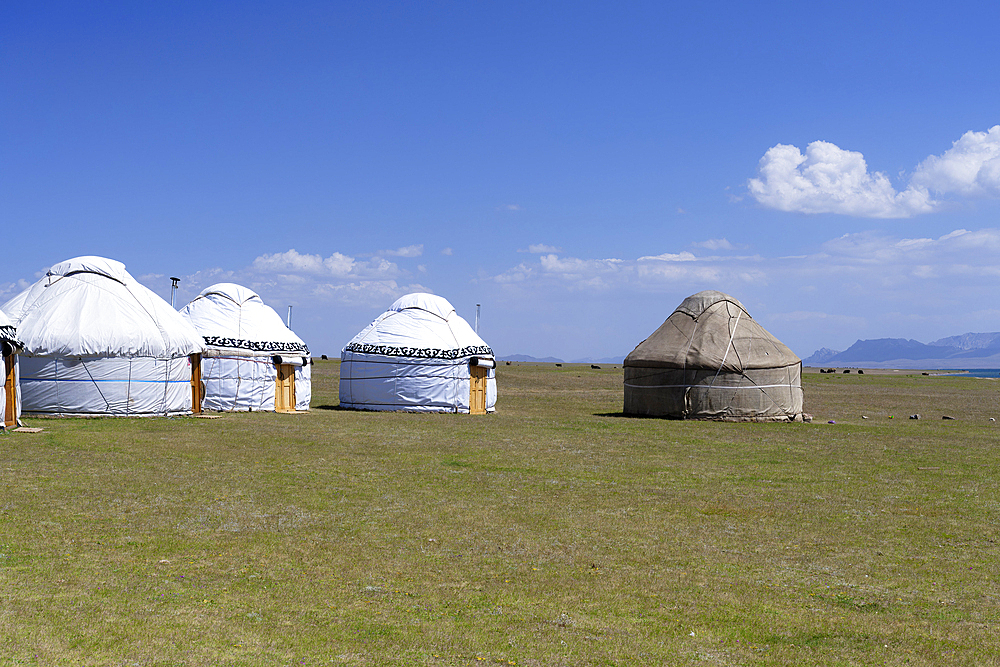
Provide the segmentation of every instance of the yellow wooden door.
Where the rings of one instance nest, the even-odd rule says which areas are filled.
[[[192,409],[192,414],[201,414],[202,410],[202,402],[204,398],[204,386],[201,380],[201,354],[190,354],[191,366]]]
[[[487,377],[489,368],[480,366],[470,366],[470,414],[486,414],[486,395]]]
[[[11,427],[16,425],[16,407],[17,391],[15,373],[15,365],[16,356],[12,354],[4,357],[4,383],[3,387],[5,398],[4,421],[5,427]]]
[[[275,411],[287,413],[295,412],[295,397],[294,366],[290,364],[277,364],[277,371],[275,397]]]

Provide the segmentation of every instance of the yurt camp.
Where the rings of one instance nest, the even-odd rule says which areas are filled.
[[[689,419],[736,421],[802,421],[801,360],[787,347],[762,327],[737,299],[719,291],[703,291],[686,298],[656,331],[634,349],[624,360],[624,413],[628,415]]]
[[[204,290],[179,312],[203,338],[205,349],[202,359],[201,376],[204,388],[202,409],[217,411],[266,411],[289,412],[308,410],[311,397],[311,359],[307,345],[281,321],[280,316],[250,289],[233,283],[219,283]]]
[[[3,382],[3,391],[0,395],[0,414],[4,415],[0,426],[0,430],[18,425],[20,414],[20,399],[17,354],[20,348],[20,343],[16,337],[15,329],[8,318],[0,310],[0,356],[2,356]]]
[[[495,358],[492,350],[443,297],[423,293],[415,293],[401,297],[343,348],[340,375],[340,405],[347,408],[386,411],[447,412],[480,414],[494,411],[496,401]]]
[[[197,375],[202,344],[200,336],[168,303],[133,278],[122,263],[101,257],[83,256],[52,265],[46,276],[0,307],[13,324],[23,349],[19,356],[22,405],[23,413],[60,416],[89,415],[133,416],[182,414],[193,411],[193,394],[200,388]]]

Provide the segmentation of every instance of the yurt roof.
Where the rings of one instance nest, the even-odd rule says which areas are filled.
[[[722,292],[710,290],[697,293],[685,299],[656,331],[634,349],[625,359],[624,366],[705,369],[741,372],[746,369],[787,367],[801,361],[791,350],[754,320],[740,301]]]
[[[416,309],[425,311],[447,320],[457,311],[448,300],[440,296],[426,293],[411,293],[396,300],[388,309],[388,311],[402,312],[408,309]]]
[[[470,356],[493,356],[493,351],[462,317],[457,315],[454,307],[444,297],[423,293],[413,293],[399,298],[380,316],[352,339],[344,349],[349,352],[411,357],[454,359]]]
[[[53,265],[44,277],[0,307],[16,327],[18,337],[23,344],[25,354],[32,356],[77,356],[174,358],[202,351],[201,337],[168,303],[133,278],[121,262],[94,256],[82,256]]]
[[[254,291],[235,283],[220,283],[207,288],[181,310],[181,314],[202,336],[207,345],[215,347],[228,347],[270,352],[291,352],[308,355],[308,348],[302,340],[288,328],[275,311],[264,303]]]
[[[221,282],[213,285],[204,289],[197,298],[218,295],[235,303],[241,305],[250,301],[254,300],[262,302],[258,294],[252,290],[239,284],[227,282]]]

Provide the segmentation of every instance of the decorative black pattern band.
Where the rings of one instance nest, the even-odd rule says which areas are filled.
[[[290,353],[296,356],[309,356],[309,351],[307,346],[291,342],[253,341],[217,336],[203,336],[206,345],[214,347],[221,347],[243,349],[264,352],[275,352]]]
[[[345,352],[386,356],[453,360],[473,356],[493,356],[493,350],[488,346],[470,346],[462,348],[447,349],[403,347],[354,343],[350,343],[345,348]]]
[[[15,329],[13,326],[0,326],[0,341],[7,342],[17,347],[21,347],[21,342],[16,338]]]

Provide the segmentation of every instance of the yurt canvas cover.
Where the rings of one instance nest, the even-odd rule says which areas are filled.
[[[637,346],[626,358],[624,364],[624,410],[625,414],[686,419],[707,419],[737,421],[802,421],[801,360],[787,347],[756,322],[737,299],[718,291],[704,291],[687,298],[652,335]]]
[[[0,394],[0,430],[19,425],[21,412],[20,401],[20,392],[17,353],[21,347],[14,328],[7,317],[0,310],[0,369],[3,373],[3,390]]]
[[[492,350],[444,298],[429,294],[417,293],[401,297],[385,312],[352,339],[342,352],[340,376],[340,405],[357,409],[432,412],[494,412],[496,400],[495,358]],[[472,395],[479,404],[470,407]],[[482,394],[475,391],[481,384]]]
[[[274,411],[276,407],[276,384],[280,365],[294,367],[295,410],[308,410],[311,397],[311,360],[307,345],[281,321],[281,317],[252,290],[233,283],[220,283],[203,290],[200,295],[179,312],[202,335],[206,348],[202,358],[201,375],[205,393],[202,407],[207,410],[228,411]]]
[[[54,264],[46,276],[0,308],[10,318],[24,347],[19,360],[23,412],[55,415],[112,415],[117,416],[188,413],[192,406],[191,362],[188,356],[202,352],[201,339],[191,326],[161,298],[139,283],[125,270],[123,263],[99,257],[85,256]]]

